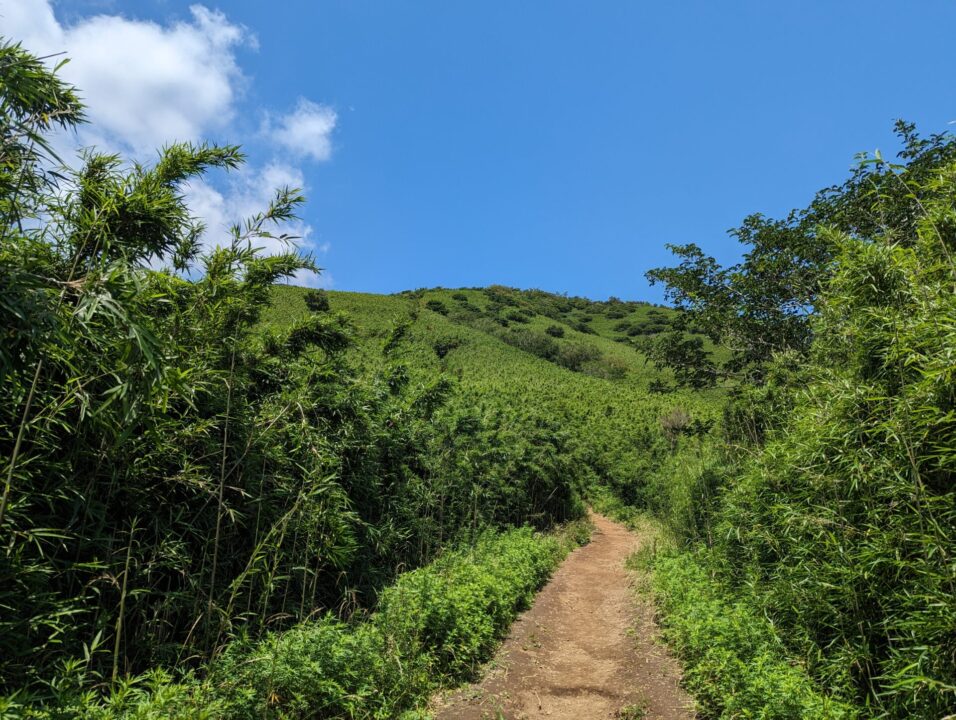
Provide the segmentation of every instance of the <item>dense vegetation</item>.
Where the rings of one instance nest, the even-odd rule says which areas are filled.
[[[472,669],[558,556],[545,538],[506,534],[486,541],[487,533],[528,525],[543,531],[583,515],[585,490],[602,477],[638,502],[634,481],[670,450],[657,419],[679,405],[713,411],[688,393],[648,395],[648,383],[669,376],[645,371],[644,356],[613,323],[667,318],[667,311],[613,300],[605,303],[505,288],[421,291],[390,297],[308,291],[278,283],[312,264],[280,230],[302,200],[294,189],[280,188],[271,206],[234,226],[225,245],[213,247],[184,201],[183,186],[207,171],[233,168],[243,160],[236,147],[173,145],[148,166],[89,151],[78,170],[58,166],[48,143],[53,123],[68,128],[84,118],[75,93],[20,47],[6,44],[0,53],[3,87],[3,243],[0,251],[3,327],[0,421],[4,485],[0,522],[0,706],[6,714],[69,716],[84,706],[92,716],[197,715],[293,714],[333,690],[300,687],[308,679],[288,677],[280,694],[275,673],[243,675],[265,665],[287,672],[281,649],[313,637],[327,649],[328,684],[365,676],[361,657],[380,657],[376,643],[406,641],[406,634],[376,636],[381,618],[421,620],[414,607],[389,610],[389,597],[430,573],[457,578],[467,591],[460,603],[447,593],[440,616],[457,629],[449,640],[431,631],[399,657],[402,668],[421,668],[428,685],[386,675],[410,694],[374,702],[330,699],[325,715],[382,716],[416,703],[433,682],[454,682],[467,668],[440,658],[451,651]],[[513,578],[484,570],[476,547],[517,542]],[[274,236],[288,243],[288,253],[265,256],[256,244]],[[230,695],[223,689],[232,675],[247,678],[252,694]]]
[[[675,639],[689,662],[689,673],[710,714],[731,717],[759,709],[767,717],[823,717],[846,714],[864,717],[940,718],[956,708],[956,489],[952,481],[956,450],[954,355],[956,348],[956,182],[956,140],[946,135],[922,140],[907,124],[898,125],[904,146],[899,165],[868,157],[845,185],[823,192],[809,209],[780,222],[751,217],[737,235],[749,244],[743,263],[724,270],[696,248],[680,248],[681,267],[653,271],[684,310],[680,317],[699,326],[732,351],[725,364],[711,363],[709,370],[746,380],[735,388],[721,424],[700,461],[675,468],[673,481],[696,491],[694,518],[672,515],[670,525],[693,553],[659,563],[658,585]],[[812,702],[773,709],[737,684],[742,677],[765,689],[786,681],[772,666],[749,659],[765,650],[768,640],[747,639],[754,618],[762,617],[778,655],[799,662],[819,686],[840,702],[843,712]],[[751,670],[727,673],[729,658]],[[688,360],[660,352],[663,363]],[[686,363],[691,379],[701,369]]]
[[[234,226],[226,243],[215,247],[184,201],[184,185],[205,173],[234,168],[244,159],[236,147],[173,145],[146,166],[90,151],[76,170],[60,166],[50,147],[52,133],[84,121],[77,93],[17,45],[0,46],[0,312],[3,318],[0,352],[0,716],[128,718],[193,717],[413,717],[431,691],[471,675],[572,544],[582,541],[585,502],[625,520],[650,511],[674,541],[651,560],[662,619],[705,717],[942,717],[956,706],[956,383],[956,142],[949,136],[920,137],[903,123],[901,163],[866,157],[851,177],[782,221],[750,216],[734,234],[746,245],[743,262],[724,269],[694,244],[675,248],[681,264],[649,273],[666,287],[674,308],[502,287],[415,290],[389,296],[307,290],[282,283],[312,264],[281,231],[303,200],[295,189],[280,187],[271,206]],[[265,256],[256,244],[274,236],[287,244],[284,254]]]
[[[428,566],[403,574],[396,583],[382,593],[377,611],[361,621],[344,622],[329,613],[253,641],[245,635],[233,642],[207,666],[201,677],[191,673],[174,680],[167,671],[159,670],[115,684],[108,699],[94,692],[78,694],[68,687],[52,705],[27,709],[12,703],[8,710],[24,709],[29,717],[154,718],[300,718],[329,717],[422,718],[417,710],[441,684],[468,679],[487,658],[499,639],[567,551],[586,538],[589,529],[580,521],[556,536],[542,536],[526,528],[498,534],[489,531],[478,536],[466,549],[448,552]]]
[[[4,339],[0,353],[3,395],[0,411],[4,482],[0,519],[4,550],[0,559],[0,669],[4,690],[44,700],[68,684],[84,687],[157,666],[182,666],[218,655],[229,638],[279,629],[331,608],[343,618],[374,604],[376,593],[402,570],[428,562],[443,546],[477,537],[482,528],[532,524],[542,529],[582,514],[560,435],[505,405],[486,409],[455,395],[453,380],[426,367],[412,374],[400,359],[406,324],[399,322],[371,350],[381,361],[364,366],[348,352],[354,335],[347,317],[322,311],[320,302],[293,324],[267,330],[259,323],[276,281],[312,264],[294,251],[265,257],[255,245],[291,216],[301,199],[292,189],[280,189],[271,207],[233,228],[228,245],[207,250],[183,200],[182,185],[209,169],[234,167],[243,159],[236,148],[178,145],[164,149],[153,166],[126,165],[116,156],[88,153],[80,170],[50,169],[45,133],[52,121],[67,126],[82,120],[75,94],[17,46],[4,45],[0,61],[3,71],[3,243],[0,253]]]

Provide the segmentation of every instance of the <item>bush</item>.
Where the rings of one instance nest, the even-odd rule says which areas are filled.
[[[550,337],[532,330],[520,329],[502,335],[502,339],[507,343],[524,351],[546,360],[553,361],[558,357],[560,349],[556,341]]]
[[[321,312],[328,311],[330,307],[328,295],[325,290],[320,289],[318,290],[311,290],[304,294],[304,300],[308,309],[313,312]]]
[[[386,708],[407,705],[423,693],[429,685],[421,657],[401,658],[375,623],[346,624],[330,616],[300,624],[285,632],[273,634],[256,643],[235,642],[212,666],[210,678],[225,708],[223,717],[232,720],[254,720],[264,717],[303,718],[315,717],[317,710],[323,718],[367,716]]]
[[[601,357],[600,351],[593,346],[581,343],[565,344],[559,349],[556,360],[558,364],[573,371],[579,371],[585,363],[597,360]]]
[[[544,583],[565,552],[555,539],[535,535],[526,527],[500,536],[484,534],[472,549],[458,553],[450,553],[429,566],[403,575],[395,585],[383,592],[374,622],[408,655],[429,655],[431,671],[442,676],[460,679],[473,676],[482,661],[488,658],[518,612],[528,607],[535,591]]]
[[[817,690],[802,667],[791,663],[771,624],[742,604],[729,601],[704,565],[688,552],[658,556],[654,562],[653,584],[655,599],[662,614],[665,635],[683,662],[685,684],[694,695],[706,717],[723,718],[759,717],[768,720],[832,720],[857,716],[850,706]]]
[[[518,301],[513,297],[514,292],[512,289],[498,285],[493,285],[484,289],[484,293],[491,303],[503,306],[518,306]]]
[[[558,325],[553,324],[548,326],[545,330],[546,333],[551,336],[557,338],[561,338],[564,336],[565,332],[564,328]]]
[[[582,363],[580,371],[588,375],[605,379],[616,380],[622,379],[626,377],[628,373],[629,367],[627,363],[621,359],[616,357],[602,357]]]
[[[512,322],[523,323],[527,323],[530,321],[528,315],[523,312],[515,310],[511,310],[506,313],[505,316],[506,319]]]
[[[434,300],[429,300],[425,303],[425,307],[430,310],[439,314],[444,315],[448,315],[448,309],[442,301],[432,299]]]
[[[461,346],[462,342],[459,338],[441,338],[433,341],[433,348],[437,357],[441,359],[445,358],[449,352]]]

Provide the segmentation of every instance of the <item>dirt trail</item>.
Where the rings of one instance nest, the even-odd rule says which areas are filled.
[[[534,605],[516,622],[481,682],[458,690],[435,704],[436,720],[521,720],[537,718],[583,720],[606,718],[688,720],[694,717],[691,698],[679,688],[679,667],[657,640],[657,631],[650,602],[636,598],[632,589],[633,575],[624,570],[624,560],[640,545],[642,538],[602,516],[592,515],[596,527],[590,543],[570,555],[536,599]]]

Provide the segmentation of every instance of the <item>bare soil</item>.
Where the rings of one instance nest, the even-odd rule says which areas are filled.
[[[539,718],[577,720],[612,718],[623,720],[653,719],[690,720],[695,717],[692,699],[679,687],[680,667],[659,641],[652,602],[634,593],[633,583],[640,579],[624,568],[626,558],[651,537],[643,537],[600,515],[592,515],[596,529],[589,544],[571,553],[536,599],[532,608],[518,619],[481,681],[437,699],[433,705],[437,720],[527,720]]]

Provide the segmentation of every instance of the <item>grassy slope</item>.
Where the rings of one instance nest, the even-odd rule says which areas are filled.
[[[486,291],[435,289],[389,296],[347,292],[329,292],[330,312],[345,312],[356,327],[356,351],[369,364],[381,363],[381,349],[390,330],[403,321],[411,321],[409,341],[400,346],[400,358],[408,365],[412,378],[425,376],[424,370],[442,370],[458,380],[461,391],[486,405],[490,413],[503,404],[544,418],[559,419],[564,428],[577,434],[591,449],[590,458],[600,458],[598,474],[622,484],[640,482],[642,473],[651,471],[650,445],[659,440],[658,419],[678,407],[687,410],[693,418],[707,419],[717,417],[720,391],[657,394],[647,391],[651,381],[668,378],[654,368],[633,344],[616,341],[622,334],[613,329],[622,319],[607,317],[608,304],[526,291],[510,291],[516,306],[509,305],[493,315],[501,316],[520,308],[533,312],[527,323],[510,323],[508,329],[528,329],[541,332],[551,325],[561,326],[566,334],[555,341],[560,344],[586,344],[599,350],[603,358],[615,358],[627,369],[624,377],[612,379],[576,372],[507,344],[497,336],[507,330],[486,315],[476,317],[451,296],[466,295],[468,305],[487,313],[490,302]],[[284,286],[276,289],[276,301],[262,321],[279,327],[306,315],[303,288]],[[672,311],[646,304],[624,303],[614,306],[627,312],[626,320],[644,320],[652,310],[667,316]],[[454,340],[461,343],[440,360],[433,347],[435,341]],[[448,310],[447,316],[426,308],[426,302],[440,300]],[[584,316],[593,318],[588,324],[596,334],[587,334],[574,328]],[[565,301],[574,306],[562,314],[554,305]]]

